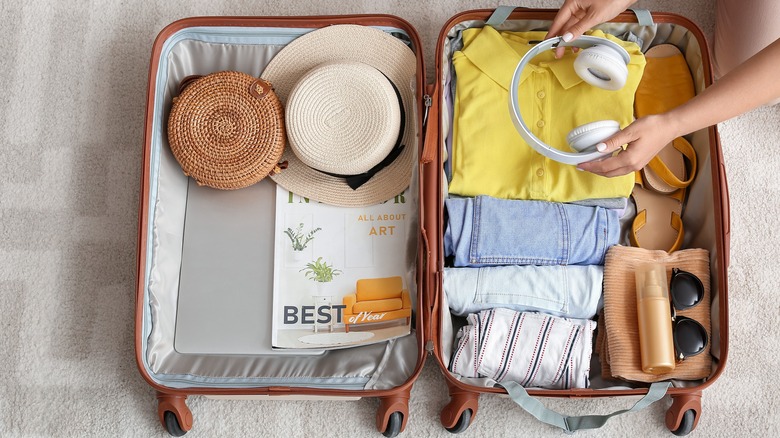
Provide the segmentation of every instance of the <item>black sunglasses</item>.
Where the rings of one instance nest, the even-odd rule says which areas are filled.
[[[704,351],[708,344],[707,332],[700,322],[684,316],[677,316],[676,311],[689,309],[698,305],[704,298],[704,288],[700,279],[693,274],[673,267],[669,290],[672,306],[673,336],[676,360],[681,361],[688,357],[697,355]]]

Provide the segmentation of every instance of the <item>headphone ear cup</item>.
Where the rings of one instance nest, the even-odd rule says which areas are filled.
[[[618,122],[613,120],[604,120],[589,123],[575,128],[568,134],[566,139],[571,148],[578,152],[591,152],[596,150],[594,146],[610,137],[621,130]]]
[[[608,90],[617,90],[621,88],[625,85],[628,74],[627,66],[622,57],[613,48],[603,45],[598,45],[581,50],[574,62],[574,68],[579,77],[591,85]]]

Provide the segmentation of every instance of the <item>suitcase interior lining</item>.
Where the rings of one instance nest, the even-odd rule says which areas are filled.
[[[717,368],[717,363],[720,356],[719,297],[718,254],[716,237],[719,231],[715,222],[715,212],[716,206],[712,189],[713,181],[709,133],[706,128],[685,137],[691,142],[698,156],[698,174],[689,189],[687,202],[684,208],[682,218],[685,225],[683,248],[704,248],[710,252],[712,311],[712,330],[711,349],[713,356],[713,373]],[[652,26],[641,26],[636,23],[605,23],[595,28],[617,36],[629,31],[643,39],[643,52],[655,45],[666,43],[674,44],[682,50],[692,73],[696,94],[700,93],[705,87],[705,80],[701,48],[695,36],[683,26],[669,23],[657,23]],[[452,117],[452,102],[447,96],[453,73],[451,61],[452,53],[462,48],[461,31],[468,28],[485,26],[482,20],[470,20],[458,23],[449,30],[440,56],[441,76],[437,78],[440,89],[440,116],[442,151],[446,157],[446,139],[451,135]],[[465,324],[465,318],[450,314],[446,299],[446,293],[440,295],[440,347],[445,364],[449,363],[454,345],[454,337],[460,327]],[[594,389],[624,389],[628,387],[645,387],[644,383],[602,379],[600,364],[594,350],[590,371],[590,387]],[[546,20],[508,20],[496,28],[500,30],[515,31],[547,30],[551,22]],[[635,208],[629,200],[628,211],[621,221],[623,245],[629,246],[628,233]],[[492,388],[496,382],[486,378],[469,378],[450,373],[455,378],[471,385]],[[686,381],[674,380],[673,385],[679,387],[699,385],[702,381]],[[446,175],[444,177],[443,198],[447,197]]]
[[[176,32],[165,41],[159,62],[154,99],[154,122],[151,149],[147,241],[142,347],[144,365],[148,374],[159,384],[173,388],[209,387],[231,388],[275,386],[299,386],[347,390],[383,390],[400,386],[410,378],[418,361],[419,344],[415,333],[390,341],[359,347],[329,351],[317,356],[214,354],[181,354],[175,350],[174,340],[188,181],[169,149],[165,132],[168,112],[181,80],[188,75],[203,75],[222,70],[237,70],[258,77],[271,58],[289,42],[312,29],[284,28],[250,28],[237,26],[189,28]],[[416,271],[412,268],[406,274],[406,282],[416,308]],[[413,172],[415,178],[410,189],[411,202],[417,202],[417,172]],[[258,309],[258,317],[271,321],[271,309]],[[400,37],[406,35],[401,29],[379,27]],[[408,257],[416,258],[416,251],[411,250]],[[409,247],[417,244],[411,237]]]

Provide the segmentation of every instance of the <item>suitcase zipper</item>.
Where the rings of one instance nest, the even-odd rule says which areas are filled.
[[[432,141],[431,138],[436,138],[437,134],[434,130],[438,129],[438,125],[430,126],[428,118],[431,113],[437,113],[437,109],[432,107],[434,103],[433,98],[436,94],[433,87],[429,85],[426,90],[427,92],[423,96],[424,109],[423,118],[423,130],[424,134],[423,141],[423,149],[421,157],[421,162],[424,164],[431,163],[435,158],[435,148],[438,144],[429,144],[438,142]]]
[[[423,120],[423,125],[426,126],[427,124],[428,117],[430,108],[432,104],[432,99],[430,95],[426,94],[423,96],[424,106],[425,106]]]
[[[168,378],[159,381],[169,388],[181,388],[178,386],[172,386],[169,384],[183,384],[190,388],[206,387],[210,388],[231,389],[264,388],[276,388],[273,390],[278,392],[282,382],[277,382],[272,385],[265,386],[250,382],[244,383],[234,382],[221,384],[213,382],[199,382],[188,379],[180,378]],[[356,391],[365,390],[365,383],[359,383],[346,384],[340,383],[325,383],[309,384],[298,383],[287,386],[290,388],[298,388],[333,389],[342,389],[352,391]]]

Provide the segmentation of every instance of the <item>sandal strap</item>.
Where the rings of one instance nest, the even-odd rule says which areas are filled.
[[[657,155],[653,157],[647,165],[658,177],[668,185],[679,189],[684,188],[691,184],[696,175],[697,169],[697,159],[695,151],[690,143],[682,137],[674,138],[673,147],[684,155],[690,163],[691,168],[688,180],[680,180],[677,176],[672,173],[666,165]]]
[[[671,248],[665,251],[669,253],[679,250],[682,246],[684,234],[684,227],[680,216],[676,212],[672,212],[671,217],[670,224],[673,229],[677,231],[677,236]],[[632,246],[641,248],[637,238],[637,234],[646,223],[647,214],[647,210],[643,210],[638,212],[632,224],[631,233],[629,233],[630,242]]]
[[[686,189],[678,189],[674,191],[669,193],[662,193],[663,195],[677,200],[681,203],[684,203],[686,195]],[[645,188],[645,185],[642,172],[641,170],[634,172],[635,180],[635,184],[641,186],[639,187]]]

